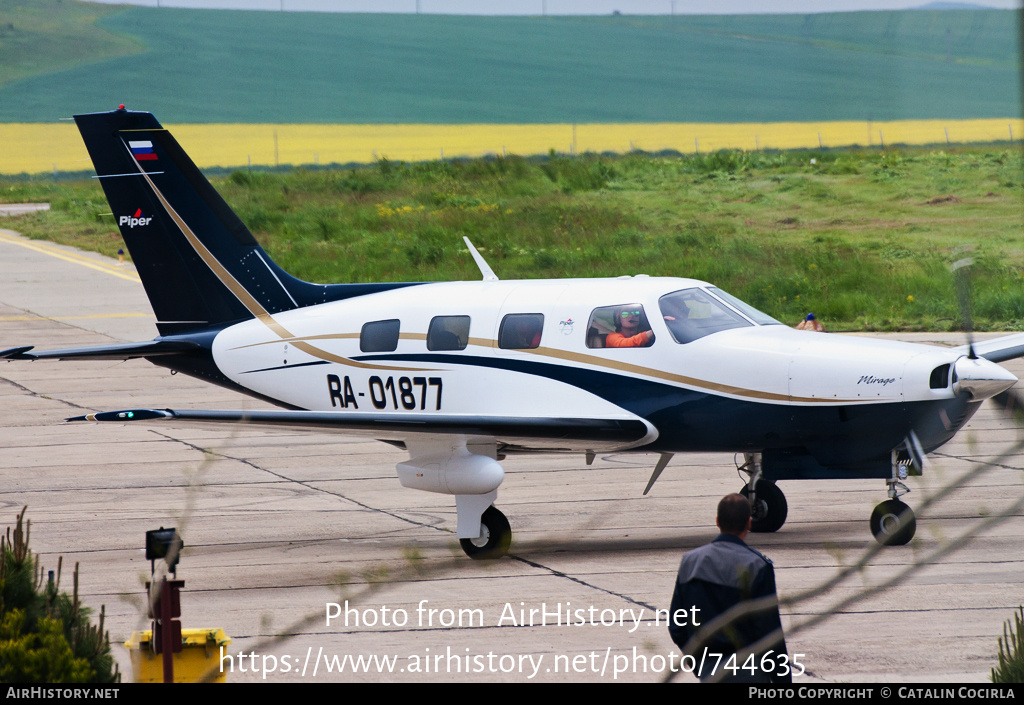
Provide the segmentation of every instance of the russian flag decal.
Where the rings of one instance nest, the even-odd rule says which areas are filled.
[[[159,159],[153,150],[153,146],[152,141],[146,140],[144,141],[129,141],[129,146],[132,153],[136,160],[143,161],[155,161]]]

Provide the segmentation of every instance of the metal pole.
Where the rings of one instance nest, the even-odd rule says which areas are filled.
[[[162,627],[162,637],[161,642],[163,665],[164,683],[174,683],[173,666],[173,637],[171,631],[171,591],[166,576],[162,579],[160,588],[161,594],[160,618]]]

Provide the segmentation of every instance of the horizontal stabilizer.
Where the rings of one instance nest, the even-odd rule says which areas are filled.
[[[534,418],[444,415],[440,414],[395,414],[364,412],[327,412],[292,410],[202,410],[132,409],[91,414],[66,419],[70,422],[88,421],[124,423],[138,421],[177,424],[238,424],[259,427],[284,427],[298,430],[352,432],[384,439],[402,440],[413,434],[438,434],[468,436],[484,436],[511,445],[546,449],[573,448],[583,444],[596,450],[619,448],[645,440],[655,431],[640,419]]]
[[[0,360],[27,360],[50,359],[62,360],[77,359],[108,360],[125,360],[135,358],[146,358],[194,352],[201,348],[197,343],[181,340],[158,340],[143,342],[117,344],[48,350],[35,353],[31,352],[34,346],[23,346],[0,351]]]

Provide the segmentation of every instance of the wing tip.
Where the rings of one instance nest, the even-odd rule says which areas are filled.
[[[97,422],[114,422],[147,421],[156,419],[169,418],[175,415],[169,410],[141,409],[129,409],[125,410],[92,413],[64,419],[68,422],[80,422],[84,421]]]
[[[0,350],[0,359],[9,360],[30,360],[35,359],[35,355],[26,354],[35,347],[31,345],[28,346],[22,346],[4,350]]]

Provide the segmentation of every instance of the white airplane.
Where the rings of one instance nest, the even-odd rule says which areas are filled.
[[[409,459],[397,465],[398,478],[405,487],[455,495],[458,539],[470,558],[498,558],[510,549],[511,525],[494,504],[504,473],[500,460],[511,454],[537,452],[603,453],[640,452],[661,454],[645,495],[675,453],[714,451],[742,452],[748,481],[742,491],[752,500],[755,531],[777,531],[787,518],[787,504],[777,480],[875,478],[887,483],[889,497],[872,512],[870,528],[880,543],[905,544],[912,538],[917,521],[899,497],[909,491],[902,479],[920,472],[925,454],[948,442],[985,400],[1010,388],[1017,378],[995,363],[1024,355],[1024,333],[958,349],[795,331],[704,281],[638,276],[604,279],[500,281],[467,239],[483,281],[316,285],[295,279],[274,264],[173,138],[150,113],[121,110],[75,118],[156,315],[159,335],[153,341],[35,352],[31,346],[1,351],[0,360],[146,358],[153,363],[275,403],[281,411],[135,409],[89,414],[70,421],[241,423],[363,433],[408,450]]]

